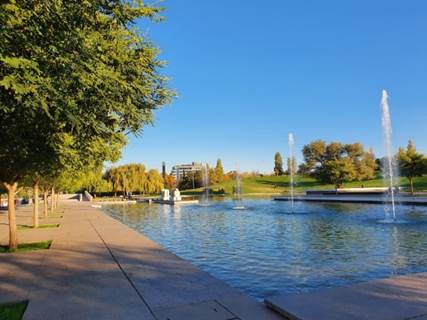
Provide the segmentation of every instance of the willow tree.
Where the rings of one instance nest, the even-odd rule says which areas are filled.
[[[105,179],[110,183],[113,192],[121,191],[125,195],[129,192],[136,192],[148,194],[152,194],[159,193],[164,187],[164,182],[162,177],[158,171],[153,169],[146,172],[144,164],[128,164],[109,168],[104,175]]]
[[[152,123],[154,110],[170,101],[173,94],[166,86],[167,79],[158,72],[164,63],[158,59],[158,49],[134,27],[134,20],[144,18],[158,20],[161,8],[146,5],[139,1],[102,0],[80,1],[52,0],[48,1],[6,0],[1,2],[0,17],[0,94],[0,171],[0,179],[8,191],[10,204],[14,204],[14,194],[18,185],[25,175],[35,174],[40,166],[50,168],[50,163],[59,164],[50,175],[55,177],[57,170],[61,170],[61,153],[65,150],[79,160],[72,164],[78,170],[93,162],[104,162],[109,148],[124,142],[127,134],[141,134],[144,125]],[[10,249],[14,250],[17,245],[14,205],[9,205]],[[48,160],[39,158],[43,154],[48,154]],[[94,148],[93,140],[98,143]]]

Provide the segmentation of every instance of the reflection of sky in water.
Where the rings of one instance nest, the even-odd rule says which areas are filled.
[[[289,214],[289,203],[266,200],[243,200],[246,211],[231,210],[236,203],[227,199],[204,207],[196,205],[176,206],[140,204],[131,206],[112,206],[103,208],[112,216],[144,234],[173,252],[233,286],[239,288],[257,298],[283,293],[309,291],[317,288],[339,286],[399,274],[427,271],[427,207],[398,207],[399,219],[407,222],[403,224],[383,224],[377,222],[384,219],[384,207],[377,205],[354,204],[298,203],[294,214]]]

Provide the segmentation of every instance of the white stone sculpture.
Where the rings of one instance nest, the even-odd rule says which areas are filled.
[[[161,200],[164,201],[169,201],[170,197],[170,194],[168,189],[164,189],[163,191],[162,189],[161,196]]]
[[[172,193],[171,197],[171,201],[180,201],[182,200],[179,189],[177,188],[173,190]]]

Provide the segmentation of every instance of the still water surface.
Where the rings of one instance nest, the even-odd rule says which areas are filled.
[[[246,210],[232,210],[236,205],[230,198],[212,202],[210,206],[191,205],[173,206],[153,204],[121,205],[106,206],[102,209],[113,217],[162,245],[167,249],[220,279],[258,299],[277,294],[303,292],[320,288],[340,286],[400,274],[427,271],[427,207],[402,206],[398,208],[398,217],[406,223],[392,224],[379,223],[384,217],[384,207],[379,205],[351,204],[299,203],[295,213],[289,213],[289,204],[285,202],[275,202],[268,199],[242,200]]]

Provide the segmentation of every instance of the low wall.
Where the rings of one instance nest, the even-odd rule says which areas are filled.
[[[77,200],[79,199],[79,195],[78,193],[75,193],[71,194],[59,194],[59,199],[62,200]]]
[[[93,196],[87,191],[85,189],[83,196],[84,201],[90,201],[90,203],[93,199]]]
[[[307,190],[306,193],[308,195],[383,195],[388,193],[389,192],[389,188],[383,187],[379,187],[381,188],[341,188],[330,190]],[[396,193],[400,192],[399,191],[396,187]]]

